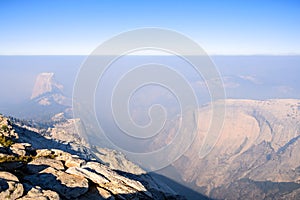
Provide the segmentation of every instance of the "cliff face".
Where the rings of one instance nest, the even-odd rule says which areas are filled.
[[[61,84],[57,83],[55,79],[54,78],[54,73],[42,73],[37,76],[36,80],[32,93],[31,99],[33,99],[46,93],[51,92],[55,92],[53,91],[59,92],[63,90],[63,86]]]
[[[56,91],[56,92],[60,92],[63,90],[63,86],[55,81],[54,77],[54,73],[42,73],[37,76],[34,87],[32,93],[31,98],[29,99],[33,99],[46,93]]]
[[[159,183],[137,166],[132,163],[130,166],[135,166],[131,172],[118,170],[118,165],[111,167],[106,163],[99,159],[95,159],[87,147],[75,148],[67,143],[63,143],[59,140],[44,136],[34,131],[13,123],[0,115],[0,199],[105,199],[184,199],[166,186]],[[122,160],[124,163],[129,161]]]
[[[41,105],[50,105],[54,103],[62,105],[68,105],[69,101],[63,94],[63,85],[59,84],[56,80],[54,74],[55,73],[42,73],[37,76],[35,84],[32,93],[30,100],[35,100]]]
[[[56,81],[54,73],[43,73],[39,74],[36,78],[35,84],[33,88],[31,98],[21,104],[15,106],[15,108],[6,113],[17,118],[30,119],[37,121],[50,121],[52,117],[59,113],[63,112],[67,115],[71,114],[70,113],[71,103],[71,99],[64,94],[63,89],[63,85],[62,85]]]
[[[211,107],[208,106],[199,110],[198,130],[196,138],[190,149],[178,160],[173,165],[173,167],[181,177],[181,180],[187,184],[191,185],[199,191],[211,197],[219,199],[282,199],[298,199],[300,196],[300,159],[299,155],[300,149],[300,100],[284,99],[280,100],[257,101],[253,100],[226,100],[226,115],[221,133],[216,144],[208,155],[203,158],[199,157],[200,148],[209,128],[211,112]]]

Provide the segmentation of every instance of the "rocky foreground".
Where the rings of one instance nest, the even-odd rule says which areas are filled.
[[[21,200],[30,199],[49,199],[53,200],[60,199],[184,199],[165,185],[159,183],[150,176],[139,170],[135,174],[130,172],[117,170],[100,161],[95,159],[86,150],[86,154],[70,149],[67,144],[62,144],[54,140],[48,139],[31,130],[28,130],[10,122],[7,118],[0,116],[0,199],[17,199]]]

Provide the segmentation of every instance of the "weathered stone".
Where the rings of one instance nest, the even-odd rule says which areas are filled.
[[[37,157],[48,157],[52,158],[56,160],[64,161],[68,160],[72,158],[72,155],[69,153],[62,151],[63,150],[54,149],[48,150],[50,149],[40,149],[36,151],[37,153]]]
[[[66,170],[66,172],[70,174],[81,176],[87,178],[95,183],[100,185],[109,182],[109,180],[102,175],[94,172],[87,168],[84,168],[72,167]]]
[[[51,167],[58,170],[64,170],[64,166],[62,162],[58,160],[50,159],[52,158],[39,157],[39,158],[32,160],[34,161],[29,162],[27,166],[26,167],[27,172],[33,174],[38,173],[43,170],[47,168],[47,167]]]
[[[58,160],[64,161],[68,160],[72,158],[72,155],[69,153],[62,151],[63,150],[52,149],[53,152],[54,150],[55,159]]]
[[[85,161],[81,159],[72,157],[72,158],[69,159],[65,161],[65,165],[67,168],[74,167],[80,167],[85,164],[86,164],[86,161]]]
[[[97,147],[93,147],[94,153],[101,162],[106,164],[107,165],[111,168],[115,170],[119,170],[130,173],[138,175],[145,174],[146,172],[137,165],[127,159],[126,158],[124,154],[115,150],[104,148]]]
[[[44,189],[49,189],[54,191],[58,193],[68,199],[71,199],[76,198],[85,193],[88,191],[88,180],[81,176],[77,176],[71,175],[62,171],[57,170],[51,167],[49,167],[37,174],[26,176],[24,179],[30,182],[34,185],[38,185]]]
[[[1,171],[0,174],[0,199],[7,199],[11,200],[16,199],[22,196],[23,194],[24,188],[23,190],[23,185],[21,184],[16,176],[12,174],[7,172]]]
[[[7,180],[12,181],[18,182],[19,181],[17,177],[14,175],[8,172],[2,171],[0,173],[0,178],[3,179]]]
[[[45,157],[54,156],[54,152],[48,149],[37,149],[36,151],[37,155],[35,156],[40,157]]]
[[[99,186],[103,187],[108,190],[113,194],[117,195],[118,194],[127,194],[142,193],[146,196],[151,198],[152,194],[148,191],[146,189],[139,181],[132,180],[118,174],[114,171],[112,170],[108,167],[102,164],[95,162],[89,162],[81,168],[89,170],[94,172],[96,174],[100,174],[110,181],[109,182],[104,184],[99,184]]]
[[[21,156],[25,156],[26,154],[26,149],[29,147],[31,147],[31,145],[27,143],[15,143],[11,145],[10,148],[13,153],[18,155]]]
[[[103,198],[113,200],[115,199],[110,192],[105,189],[100,187],[96,187],[96,188],[98,192]]]
[[[102,164],[100,160],[94,158],[95,163],[90,161],[92,155],[89,149],[81,143],[74,143],[66,141],[61,143],[51,137],[46,138],[42,135],[39,135],[39,130],[24,126],[20,127],[14,126],[7,121],[6,136],[15,143],[8,147],[1,146],[2,153],[0,157],[4,158],[0,164],[0,170],[13,170],[18,169],[17,174],[22,175],[22,184],[14,175],[9,181],[0,177],[0,200],[5,199],[19,199],[23,200],[36,199],[40,200],[53,199],[78,199],[76,200],[99,199],[160,199],[153,192],[153,186],[148,192],[149,186],[144,179],[133,178],[125,174],[114,171],[115,168],[127,172],[135,174],[139,177],[143,172],[139,167],[126,160],[124,156],[115,151],[109,154],[103,152],[103,156],[107,157],[106,162],[112,159],[114,164],[109,167]],[[16,138],[20,135],[19,142],[30,142],[28,143],[17,143]],[[73,152],[78,155],[73,155],[67,152]],[[18,162],[11,162],[14,160],[18,160]],[[26,163],[32,158],[31,162]],[[45,148],[43,149],[35,149],[37,148]],[[59,148],[57,149],[49,149],[51,148]],[[69,133],[65,132],[66,136]]]
[[[30,191],[28,191],[27,195],[23,196],[24,197],[17,199],[20,200],[33,200],[31,199],[38,200],[60,200],[59,194],[55,192],[50,190],[44,190],[39,187],[34,187],[33,189],[32,187]]]
[[[115,199],[110,192],[104,189],[94,185],[92,185],[89,189],[89,191],[83,195],[78,198],[78,199],[83,200],[113,200]]]

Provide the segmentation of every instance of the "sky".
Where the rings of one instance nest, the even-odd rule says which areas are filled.
[[[184,1],[168,0],[164,1],[152,0],[137,1],[89,0],[45,0],[41,1],[29,0],[25,1],[19,0],[0,0],[0,55],[88,55],[99,45],[106,40],[120,33],[139,28],[150,27],[167,28],[182,33],[197,42],[208,54],[217,55],[296,55],[300,54],[300,1],[294,0],[212,0]]]

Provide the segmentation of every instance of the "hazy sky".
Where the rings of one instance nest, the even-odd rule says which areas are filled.
[[[39,1],[29,0],[25,1],[19,0],[0,0],[0,55],[35,55],[46,54],[58,55],[81,54],[85,55],[90,53],[100,44],[107,39],[121,32],[144,27],[158,27],[171,29],[182,33],[197,41],[209,54],[300,54],[300,1],[294,0],[235,0],[177,1],[173,0],[167,1],[150,0],[128,1],[80,0],[76,1],[66,0],[43,0]]]

